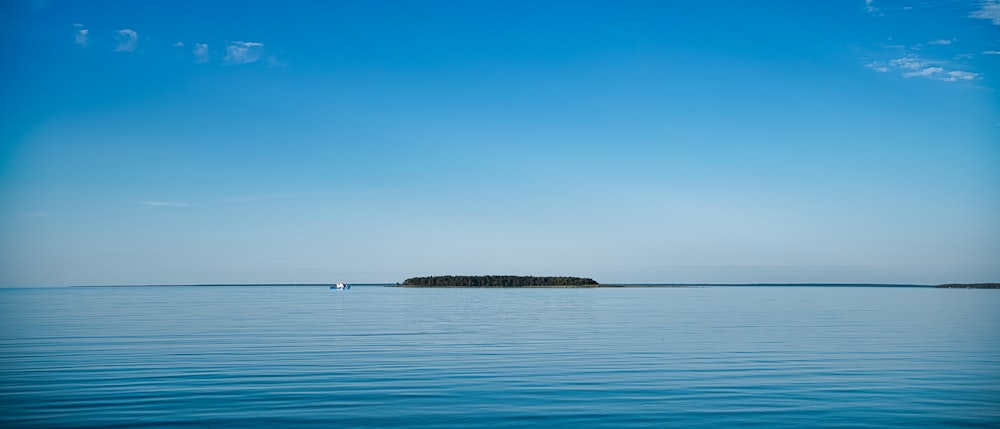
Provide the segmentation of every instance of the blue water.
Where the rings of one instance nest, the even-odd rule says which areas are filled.
[[[583,289],[414,289],[359,287],[337,292],[321,286],[151,287],[0,289],[0,427],[530,427],[1000,427],[1000,291],[926,288],[746,287]]]

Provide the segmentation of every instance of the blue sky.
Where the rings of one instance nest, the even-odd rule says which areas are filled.
[[[258,1],[252,2],[17,0],[2,4],[2,80],[0,84],[0,286],[305,282],[396,282],[415,275],[454,274],[580,275],[606,282],[856,282],[929,283],[1000,281],[1000,5],[999,1],[663,2]]]

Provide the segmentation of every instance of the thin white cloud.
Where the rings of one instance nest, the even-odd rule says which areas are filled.
[[[1000,25],[1000,0],[987,0],[982,2],[980,9],[972,12],[969,16],[973,18],[986,19],[992,21],[994,25]]]
[[[177,202],[155,201],[146,201],[141,203],[144,205],[159,207],[188,207],[192,205],[184,202]]]
[[[878,72],[885,73],[890,71],[891,70],[889,66],[882,62],[873,62],[868,64],[865,66]]]
[[[947,82],[972,81],[980,78],[983,74],[959,70],[946,70],[940,67],[929,67],[916,72],[903,73],[903,77],[924,77],[936,80]]]
[[[873,0],[865,0],[865,10],[870,13],[874,13],[873,14],[878,12],[878,10],[873,4]]]
[[[904,78],[925,78],[948,82],[970,81],[980,78],[983,74],[953,69],[953,66],[945,62],[935,61],[930,61],[912,56],[908,56],[887,61],[878,61],[867,64],[865,66],[880,73],[897,72]]]
[[[919,59],[915,57],[904,57],[902,58],[894,59],[889,61],[889,65],[893,68],[899,69],[914,70],[922,69],[927,67],[929,63],[926,61]]]
[[[88,38],[89,30],[82,24],[76,23],[72,25],[76,28],[74,43],[78,45],[86,47],[88,43]]]
[[[901,73],[905,77],[916,77],[920,76],[924,77],[928,77],[944,73],[946,71],[940,67],[925,67],[927,68],[920,69],[916,71]]]
[[[202,43],[196,43],[193,52],[195,59],[195,63],[204,63],[209,61],[209,48],[208,44]]]
[[[952,71],[946,72],[947,77],[942,79],[946,81],[953,81],[966,80],[964,81],[974,80],[980,77],[982,74],[955,70],[957,71]]]
[[[986,55],[1000,55],[1000,51],[990,50],[986,51],[981,52]]]
[[[136,49],[137,41],[137,34],[134,30],[128,29],[121,29],[116,32],[117,45],[114,50],[116,52],[131,52]]]
[[[220,58],[223,63],[233,65],[256,63],[264,63],[272,67],[285,67],[285,63],[269,52],[264,43],[255,41],[233,41],[218,45],[206,43],[191,43],[179,41],[160,40],[158,44],[155,38],[145,37],[143,46],[169,46],[174,48],[189,49],[194,58],[194,63],[206,63],[214,59]],[[135,52],[139,47],[139,36],[136,30],[128,28],[123,28],[113,32],[113,52]],[[74,44],[86,47],[92,42],[90,31],[83,23],[73,23]]]
[[[917,44],[909,48],[913,50],[921,50],[929,46],[947,46],[952,44],[956,40],[952,39],[938,39],[923,43]]]
[[[224,61],[230,64],[244,64],[256,62],[260,58],[263,51],[263,43],[255,42],[236,41],[229,43],[226,47],[226,54]]]

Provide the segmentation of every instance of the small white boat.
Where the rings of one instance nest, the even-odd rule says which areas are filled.
[[[350,289],[350,285],[345,284],[343,281],[339,281],[335,286],[331,286],[330,289],[342,290],[349,289]]]

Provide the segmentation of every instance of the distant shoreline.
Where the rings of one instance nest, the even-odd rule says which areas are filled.
[[[936,286],[934,287],[938,288],[952,288],[975,289],[1000,289],[1000,283],[972,283],[968,284],[944,284]]]
[[[436,276],[410,277],[397,285],[401,287],[472,287],[495,288],[504,288],[561,287],[597,287],[601,284],[590,278],[570,276],[532,276],[510,275],[438,275]]]

